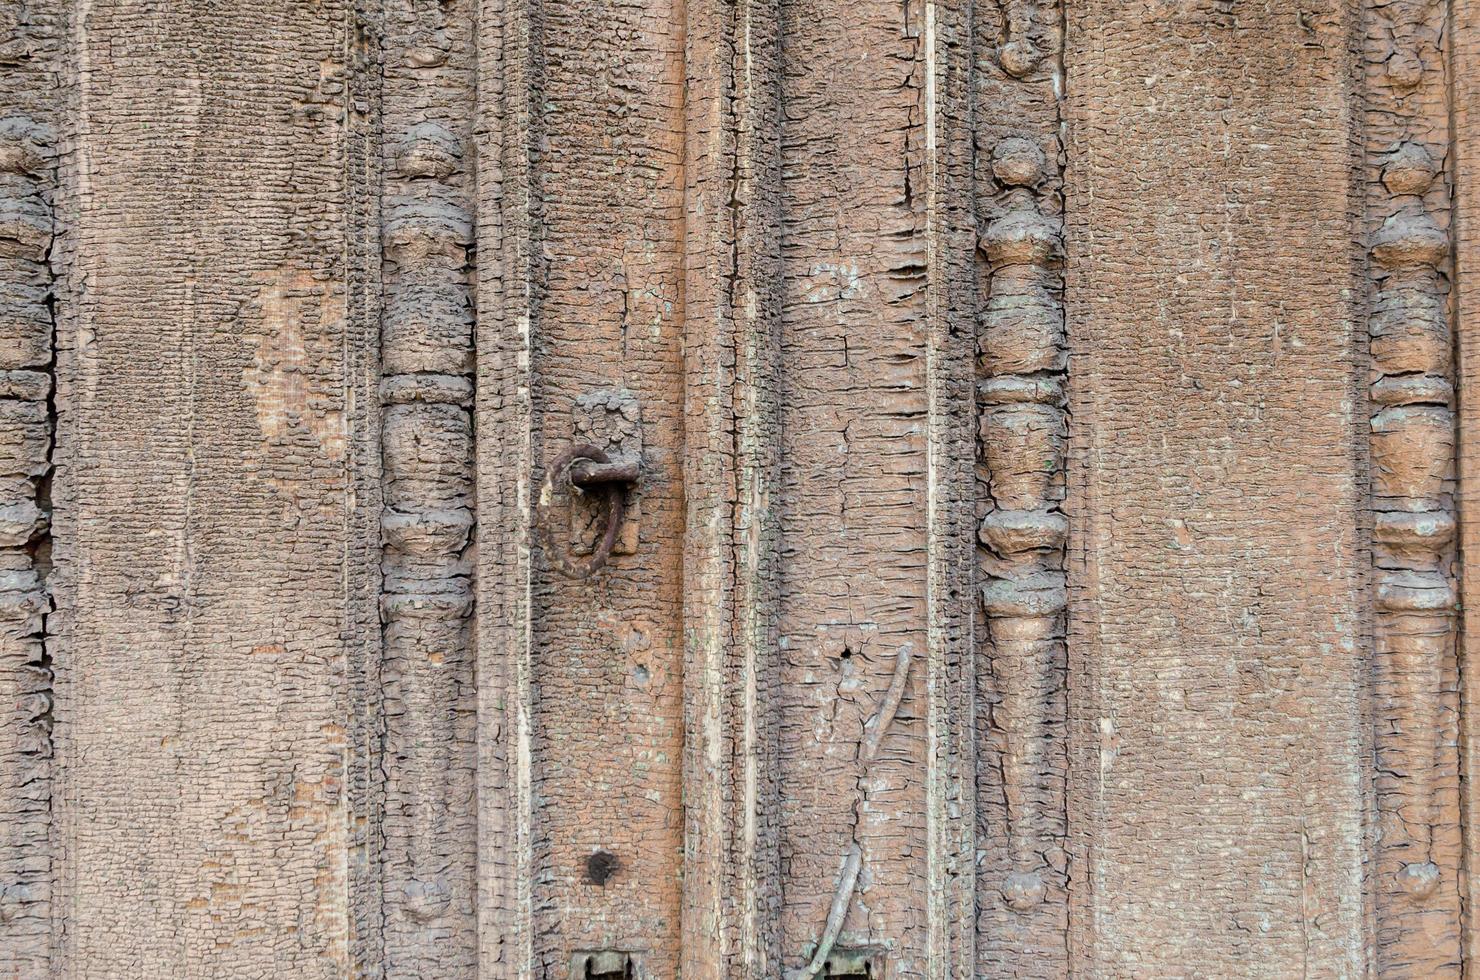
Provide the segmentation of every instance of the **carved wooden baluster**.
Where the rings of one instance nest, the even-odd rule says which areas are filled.
[[[53,142],[48,131],[25,118],[0,118],[0,976],[26,978],[49,977],[51,867],[49,851],[51,796],[51,666],[45,643],[45,617],[52,606],[36,556],[50,529],[42,485],[50,473],[54,431],[51,410],[54,327],[50,304],[53,221],[49,196],[54,177]]]
[[[475,520],[473,494],[473,307],[471,294],[472,190],[465,154],[472,97],[471,66],[455,62],[454,32],[467,29],[448,4],[416,3],[391,25],[383,108],[387,164],[383,204],[382,436],[383,440],[383,693],[385,718],[386,824],[383,865],[387,913],[386,958],[388,976],[471,977],[476,970],[476,925],[473,909],[475,842],[471,618],[473,598],[469,549]]]
[[[1458,697],[1455,687],[1457,636],[1454,371],[1450,303],[1450,198],[1446,164],[1450,151],[1449,93],[1442,56],[1448,11],[1443,0],[1367,0],[1364,7],[1366,185],[1370,297],[1370,440],[1374,591],[1376,802],[1375,864],[1376,968],[1383,976],[1459,977],[1461,917],[1457,753],[1453,735]]]
[[[1060,290],[1062,231],[1060,219],[1043,213],[1032,190],[1043,178],[1046,160],[1041,149],[1030,141],[1011,137],[996,145],[992,172],[1009,190],[1005,209],[984,231],[980,243],[991,269],[990,296],[981,320],[980,442],[994,507],[979,529],[989,577],[981,592],[991,650],[992,671],[1001,698],[992,718],[1006,742],[1001,758],[1013,871],[1000,887],[1010,907],[1023,912],[1040,904],[1046,894],[1042,836],[1050,822],[1046,808],[1062,809],[1062,775],[1046,762],[1045,753],[1058,734],[1053,728],[1054,705],[1062,696],[1066,594],[1063,556],[1068,523],[1060,510],[1067,432],[1063,387],[1067,358]]]
[[[1375,559],[1377,574],[1375,631],[1378,652],[1393,683],[1391,712],[1399,728],[1380,737],[1387,746],[1401,742],[1403,797],[1398,820],[1413,849],[1399,877],[1401,887],[1418,898],[1432,893],[1441,873],[1431,854],[1440,731],[1439,707],[1443,666],[1454,644],[1456,589],[1448,564],[1455,523],[1449,499],[1455,441],[1450,327],[1441,270],[1449,255],[1449,238],[1426,211],[1421,199],[1439,171],[1427,150],[1408,142],[1396,149],[1382,174],[1396,206],[1372,241],[1371,254],[1377,287],[1370,324],[1374,378],[1371,389]]]
[[[1386,85],[1399,94],[1408,95],[1423,84],[1430,70],[1439,68],[1438,38],[1429,29],[1427,23],[1432,12],[1446,5],[1440,0],[1407,0],[1407,2],[1389,2],[1380,4],[1387,23],[1387,39],[1390,46],[1382,65]]]
[[[1043,59],[1043,54],[1034,35],[1038,13],[1035,0],[1005,0],[1004,7],[1005,36],[999,52],[999,62],[1006,73],[1014,78],[1021,79],[1029,75]]]

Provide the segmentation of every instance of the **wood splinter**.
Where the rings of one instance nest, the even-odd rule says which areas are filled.
[[[813,956],[805,967],[787,972],[785,980],[811,980],[820,974],[839,937],[855,890],[862,865],[862,847],[856,838],[859,816],[856,806],[854,829],[855,839],[846,852],[833,898]],[[859,759],[865,768],[865,774],[860,779],[860,805],[866,792],[862,787],[862,781],[894,719],[902,699],[908,676],[910,657],[909,649],[900,649],[889,689],[875,714],[866,725],[860,745]]]

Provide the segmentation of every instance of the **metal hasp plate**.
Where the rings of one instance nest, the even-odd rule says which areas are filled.
[[[572,444],[588,444],[605,451],[614,467],[631,466],[640,469],[643,449],[640,405],[634,394],[624,389],[604,389],[578,396],[573,407],[571,438]],[[575,555],[591,555],[605,530],[605,506],[599,496],[577,494],[571,510],[569,551]],[[642,492],[640,483],[634,483],[627,489],[623,520],[613,550],[614,554],[636,554],[640,538]]]
[[[823,963],[819,980],[886,980],[884,953],[880,949],[872,947],[834,947]]]
[[[577,951],[572,957],[569,980],[645,980],[646,976],[641,969],[640,961],[634,952],[605,950],[601,951]]]

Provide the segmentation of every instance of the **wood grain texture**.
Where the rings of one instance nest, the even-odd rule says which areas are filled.
[[[782,943],[788,969],[807,966],[858,848],[861,869],[836,946],[860,955],[873,950],[900,977],[943,976],[969,968],[968,878],[962,863],[972,831],[960,780],[970,748],[964,611],[950,598],[964,593],[967,438],[963,377],[969,372],[970,331],[955,300],[969,280],[966,140],[966,6],[914,2],[907,4],[783,4],[781,197],[783,282],[781,335],[780,640]],[[865,726],[884,697],[901,654],[913,664],[901,706],[877,756],[867,764],[860,753]]]
[[[1451,115],[1453,202],[1452,223],[1456,370],[1459,393],[1457,438],[1458,538],[1460,553],[1460,711],[1459,738],[1464,874],[1461,879],[1464,916],[1460,938],[1464,977],[1480,976],[1480,813],[1480,574],[1476,570],[1480,555],[1480,397],[1476,394],[1480,373],[1480,195],[1480,5],[1471,0],[1454,0],[1447,29],[1449,40],[1447,69]]]
[[[544,975],[560,976],[580,951],[626,953],[645,977],[668,977],[677,973],[681,920],[680,874],[684,840],[682,800],[684,655],[682,607],[683,483],[683,227],[684,41],[681,3],[654,0],[628,5],[575,0],[542,0],[540,127],[534,162],[540,208],[539,313],[531,336],[534,469],[540,480],[556,455],[578,439],[582,401],[599,392],[619,393],[641,411],[640,513],[633,514],[635,554],[615,554],[604,569],[585,579],[566,578],[541,554],[532,569],[531,665],[536,693],[532,717],[533,787],[540,804],[535,817],[535,962]],[[610,875],[592,874],[590,862],[603,853],[616,863]]]
[[[104,0],[0,0],[0,976],[836,980],[995,977],[1476,976],[1480,684],[1476,680],[1476,397],[1477,8],[1474,0],[306,0],[154,5]],[[638,475],[609,562],[588,576],[605,494],[575,492],[552,463],[589,441]]]
[[[566,975],[583,955],[627,955],[645,977],[675,973],[680,922],[682,687],[679,545],[682,539],[681,429],[683,40],[676,8],[660,3],[626,6],[566,2],[483,6],[480,16],[478,411],[480,773],[480,976]],[[640,410],[643,426],[639,516],[609,566],[587,579],[565,578],[554,559],[533,548],[532,508],[550,462],[587,430],[598,391]],[[547,527],[549,546],[566,547],[570,534]]]
[[[921,144],[924,212],[927,431],[925,520],[926,536],[926,632],[924,674],[926,739],[926,977],[978,976],[976,932],[976,652],[972,641],[975,513],[974,355],[976,348],[975,306],[978,295],[975,255],[978,236],[974,212],[973,6],[970,2],[925,0],[920,9],[923,139]]]

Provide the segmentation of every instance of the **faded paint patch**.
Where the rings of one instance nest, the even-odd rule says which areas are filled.
[[[274,445],[293,441],[297,432],[309,433],[323,454],[331,460],[343,460],[346,449],[346,435],[341,405],[343,397],[336,369],[340,352],[320,343],[310,351],[304,338],[310,334],[319,340],[337,335],[345,316],[344,292],[307,271],[287,266],[256,277],[260,285],[255,302],[249,309],[257,329],[244,332],[244,340],[251,345],[252,359],[242,371],[242,379],[254,403],[258,424],[265,440]]]

